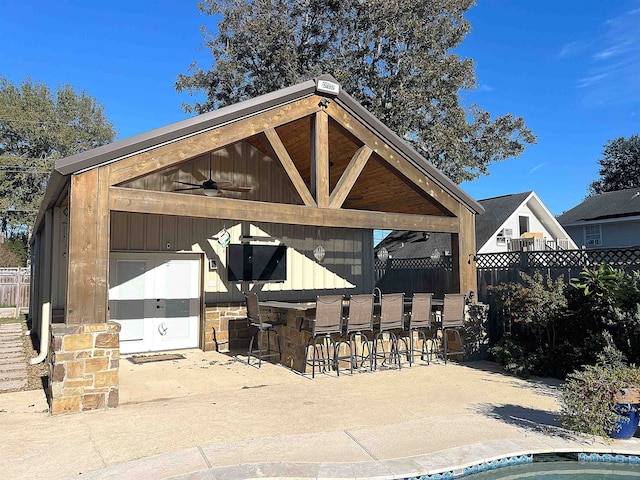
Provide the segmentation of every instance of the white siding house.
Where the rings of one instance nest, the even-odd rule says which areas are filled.
[[[477,227],[478,253],[490,253],[527,250],[535,250],[576,249],[576,245],[534,192],[527,192],[523,193],[498,197],[479,201],[487,208],[485,213],[477,217]],[[491,211],[492,205],[494,210],[511,212],[503,222],[494,230],[499,219],[494,215],[486,219],[491,221],[485,221],[484,216]],[[486,233],[493,230],[487,239]],[[485,235],[480,239],[481,232]]]
[[[477,253],[494,253],[525,250],[530,251],[565,249],[577,249],[576,244],[533,191],[484,199],[478,201],[486,211],[475,216]],[[427,232],[393,231],[376,246],[376,253],[384,247],[391,258],[424,258],[442,254],[447,255],[451,252],[451,243],[448,234]]]

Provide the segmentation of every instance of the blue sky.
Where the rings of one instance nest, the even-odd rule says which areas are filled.
[[[553,214],[559,214],[581,202],[589,183],[597,178],[598,161],[607,140],[640,133],[640,0],[483,0],[467,14],[473,28],[456,54],[475,59],[478,89],[464,95],[465,104],[475,103],[495,116],[510,112],[526,119],[527,125],[539,136],[537,145],[529,147],[521,157],[492,165],[490,175],[461,186],[476,199],[535,190]],[[202,46],[200,26],[213,20],[199,13],[195,0],[124,1],[90,2],[77,0],[37,1],[0,0],[0,75],[17,84],[28,75],[51,86],[68,83],[99,99],[121,139],[187,118],[179,106],[190,97],[176,94],[174,84],[177,74],[185,73],[194,59],[208,67],[210,56]]]

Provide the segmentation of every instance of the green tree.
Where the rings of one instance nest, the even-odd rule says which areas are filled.
[[[640,187],[640,136],[636,134],[628,138],[620,137],[614,140],[609,140],[604,147],[603,158],[598,160],[600,167],[599,172],[600,178],[590,184],[588,197],[608,192]]]
[[[461,94],[476,87],[474,65],[472,59],[464,59],[452,53],[471,29],[463,14],[474,5],[475,0],[361,0],[353,2],[334,0],[204,0],[198,4],[200,10],[217,20],[217,34],[213,35],[203,26],[203,38],[213,57],[210,69],[205,71],[194,62],[187,73],[179,75],[176,84],[177,92],[206,93],[206,100],[183,106],[187,112],[202,113],[284,87],[326,73],[334,75],[346,91],[389,127],[419,150],[424,156],[456,182],[471,180],[489,172],[488,168],[493,162],[520,155],[527,144],[535,143],[536,138],[526,126],[524,120],[509,113],[495,118],[475,104],[465,107],[461,102]]]
[[[54,161],[113,141],[115,137],[115,131],[112,124],[105,117],[102,106],[84,92],[77,93],[70,85],[59,86],[54,94],[47,85],[27,78],[19,85],[15,85],[8,80],[0,77],[0,236],[6,237],[27,232],[39,207]]]
[[[25,264],[19,256],[11,250],[10,246],[6,243],[0,243],[0,267],[11,267],[24,266]]]

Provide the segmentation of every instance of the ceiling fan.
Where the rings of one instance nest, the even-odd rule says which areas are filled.
[[[190,186],[190,187],[174,189],[174,192],[187,191],[192,190],[203,189],[204,195],[213,197],[218,196],[221,191],[244,192],[250,192],[252,187],[236,187],[231,182],[225,181],[221,181],[217,182],[212,179],[212,159],[210,155],[209,178],[200,184],[190,183],[191,182],[174,181],[177,183]]]

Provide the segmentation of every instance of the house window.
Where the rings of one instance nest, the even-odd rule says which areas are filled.
[[[602,242],[601,225],[589,225],[584,227],[585,231],[585,242],[586,246],[601,246]]]
[[[521,237],[523,233],[529,232],[529,217],[527,216],[519,216],[519,222],[520,235]]]
[[[505,245],[507,244],[509,239],[511,239],[513,234],[512,229],[504,228],[497,234],[496,239],[496,244],[499,245]]]

